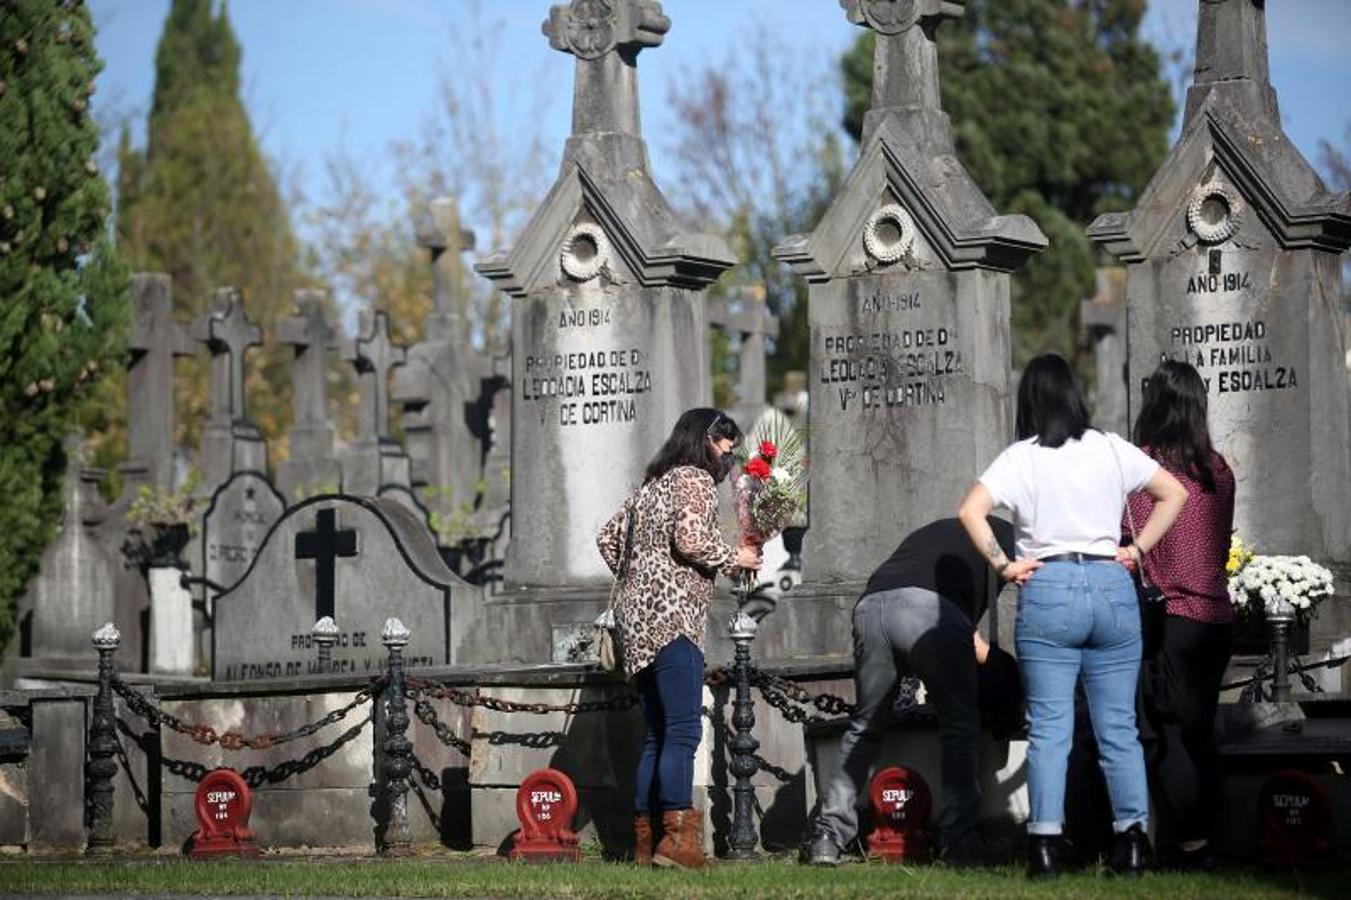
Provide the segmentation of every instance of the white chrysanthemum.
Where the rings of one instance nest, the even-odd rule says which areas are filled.
[[[771,468],[771,478],[776,482],[782,483],[792,480],[792,474],[785,468],[776,466]]]

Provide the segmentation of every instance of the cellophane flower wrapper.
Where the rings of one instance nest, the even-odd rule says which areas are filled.
[[[804,442],[798,430],[788,427],[771,429],[769,433],[760,435],[743,460],[741,473],[734,484],[736,511],[742,544],[762,545],[781,533],[802,511],[806,503],[807,465]],[[754,588],[755,574],[749,573],[743,586],[748,590]]]

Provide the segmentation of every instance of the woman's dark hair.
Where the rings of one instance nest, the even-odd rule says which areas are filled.
[[[1090,426],[1090,416],[1076,377],[1065,358],[1055,354],[1044,354],[1031,360],[1024,371],[1018,389],[1016,420],[1016,436],[1019,441],[1036,436],[1041,447],[1058,448],[1068,440],[1080,438]]]
[[[1204,382],[1195,368],[1185,362],[1166,360],[1145,380],[1142,406],[1134,427],[1133,440],[1139,446],[1149,448],[1156,456],[1199,482],[1207,494],[1215,491],[1215,477],[1212,461],[1213,450],[1207,423],[1207,394]]]
[[[709,472],[717,483],[723,479],[724,473],[711,449],[710,442],[725,438],[733,440],[736,445],[742,441],[742,433],[734,420],[719,410],[711,408],[696,408],[684,412],[677,421],[669,437],[647,467],[644,484],[658,479],[672,469],[681,466],[693,466]]]

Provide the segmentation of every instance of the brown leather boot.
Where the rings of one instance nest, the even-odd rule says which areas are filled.
[[[701,814],[695,809],[664,811],[662,818],[664,834],[655,851],[653,861],[657,866],[696,869],[704,867],[706,863],[703,847]]]
[[[635,815],[634,825],[635,841],[634,862],[641,866],[651,866],[653,861],[653,833],[651,816],[644,814]]]

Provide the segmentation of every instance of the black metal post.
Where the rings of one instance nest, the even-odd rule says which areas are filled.
[[[1291,694],[1288,666],[1288,641],[1291,622],[1290,618],[1270,616],[1269,620],[1272,627],[1272,654],[1274,670],[1273,675],[1272,698],[1273,702],[1289,702]]]
[[[382,642],[388,651],[388,682],[385,695],[384,777],[389,819],[380,853],[387,856],[400,856],[409,854],[411,844],[407,812],[408,778],[412,770],[411,745],[405,734],[410,722],[406,708],[403,650],[409,639],[409,631],[396,617],[386,621],[382,634]]]
[[[751,733],[755,723],[754,705],[751,693],[750,646],[757,632],[757,622],[744,612],[738,612],[729,624],[729,634],[735,645],[734,666],[735,694],[733,718],[734,733],[729,743],[731,754],[729,767],[736,780],[733,789],[733,821],[728,841],[729,845],[728,858],[735,860],[751,860],[757,858],[758,835],[754,823],[754,789],[751,780],[759,769],[754,755],[760,745]]]
[[[329,674],[332,670],[332,649],[338,639],[339,629],[332,617],[324,616],[317,621],[312,629],[312,638],[318,650],[318,674]]]
[[[99,655],[98,688],[93,704],[88,747],[89,831],[86,852],[91,855],[108,855],[113,848],[113,778],[117,771],[115,757],[117,749],[115,714],[112,695],[112,682],[115,672],[113,655],[120,643],[120,633],[110,621],[93,633],[92,642]]]

